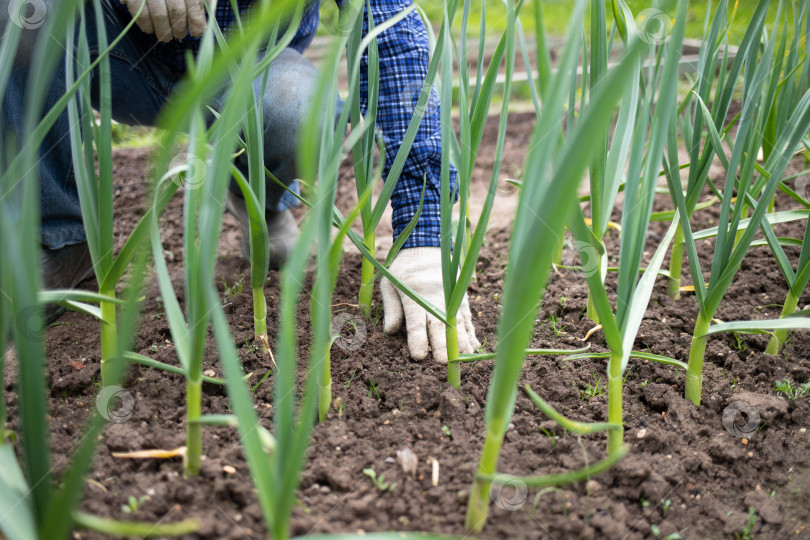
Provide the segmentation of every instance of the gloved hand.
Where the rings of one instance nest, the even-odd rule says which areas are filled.
[[[173,37],[181,40],[190,32],[192,36],[198,37],[202,35],[207,25],[203,0],[122,0],[122,4],[127,6],[130,12],[134,16],[145,2],[143,9],[136,21],[141,30],[149,34],[155,34],[160,41],[168,42]]]
[[[445,365],[448,360],[446,341],[445,325],[396,288],[384,277],[381,282],[381,290],[384,308],[384,330],[388,335],[398,332],[402,326],[403,317],[406,325],[408,344],[411,355],[414,359],[421,360],[428,356],[429,344],[432,349],[434,360]],[[420,247],[401,250],[389,269],[393,275],[435,306],[440,308],[444,307],[444,297],[441,268],[441,250],[437,247]],[[465,293],[456,321],[459,349],[459,353],[471,353],[480,346],[472,322],[468,299]]]

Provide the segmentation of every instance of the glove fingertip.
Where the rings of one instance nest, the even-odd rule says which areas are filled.
[[[417,360],[424,360],[428,357],[429,351],[429,344],[427,322],[423,313],[411,310],[406,317],[407,337],[408,347],[412,357]]]
[[[189,24],[189,32],[193,37],[198,38],[202,36],[205,31],[207,25],[206,21],[201,24]]]
[[[193,3],[189,6],[187,15],[188,19],[188,29],[192,36],[199,37],[203,34],[206,28],[207,24],[205,13],[205,9],[202,3],[197,4]]]
[[[172,24],[172,34],[175,39],[181,40],[187,36],[189,32],[186,23]]]
[[[409,348],[411,355],[413,359],[421,361],[426,359],[428,355],[428,351],[426,346],[424,347],[416,347],[409,344]]]
[[[472,352],[481,348],[481,344],[477,338],[476,334],[475,327],[472,321],[472,316],[468,305],[465,310],[464,308],[460,317],[461,323],[465,328],[468,341]]]
[[[444,348],[437,348],[433,350],[433,357],[436,362],[445,366],[448,362],[448,356],[446,347]]]
[[[142,10],[136,21],[137,26],[146,34],[155,34],[155,28],[152,22],[151,17],[148,6],[144,5]],[[131,7],[130,6],[130,11],[133,16],[137,13],[138,7]],[[133,12],[133,8],[135,8]]]
[[[383,329],[386,334],[393,334],[398,332],[402,327],[404,315],[400,299],[394,288],[386,279],[381,281],[380,288],[383,301],[384,317],[384,322]]]
[[[431,345],[433,353],[434,360],[441,364],[447,364],[448,360],[448,356],[446,338],[446,328],[444,324],[433,316],[429,316],[429,329]]]
[[[468,354],[473,352],[473,345],[463,325],[458,325],[458,339],[459,353]]]
[[[481,344],[477,338],[474,327],[471,322],[468,322],[465,324],[469,343],[471,349],[470,352],[474,352],[481,348]]]
[[[402,325],[402,319],[395,316],[390,316],[386,314],[384,317],[384,327],[383,329],[385,334],[390,335],[398,333],[401,329]]]

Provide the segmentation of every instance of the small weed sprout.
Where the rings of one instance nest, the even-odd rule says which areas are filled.
[[[749,506],[748,513],[748,517],[747,522],[740,532],[735,534],[735,538],[739,540],[752,540],[754,537],[754,529],[756,525],[757,521],[757,516],[754,508]]]
[[[363,468],[363,474],[367,475],[378,489],[383,492],[390,492],[394,490],[398,484],[396,482],[390,484],[385,481],[385,477],[381,474],[379,475],[371,468]]]
[[[545,428],[539,427],[540,431],[551,441],[552,447],[553,448],[555,447],[557,442],[557,436]]]
[[[338,404],[338,419],[342,419],[345,414],[345,404],[341,399]]]
[[[149,496],[145,495],[138,498],[134,496],[130,495],[128,498],[127,504],[120,507],[122,511],[129,514],[133,514],[137,512],[139,508],[142,503],[149,500]]]
[[[587,387],[581,393],[581,401],[588,401],[594,398],[599,397],[604,395],[606,391],[603,382],[603,377],[594,373],[593,372],[591,380],[589,380]]]
[[[740,332],[732,332],[735,339],[734,349],[740,353],[745,352],[748,348],[745,340],[742,336]]]
[[[353,380],[358,369],[357,366],[352,372],[350,379],[346,383],[344,387],[346,389],[348,389],[350,385]]]
[[[556,314],[551,314],[548,319],[549,325],[552,330],[555,334],[555,335],[559,337],[568,334],[563,329],[564,325],[561,321]]]
[[[368,396],[373,398],[372,393],[378,398],[376,399],[381,400],[382,399],[377,386],[374,382],[374,381],[370,379],[369,382],[369,391]]]
[[[251,390],[255,394],[258,389],[268,378],[272,373],[272,369],[268,369],[256,385],[254,385],[251,389]]]
[[[800,384],[794,382],[789,379],[782,381],[776,381],[774,389],[775,393],[784,395],[789,400],[793,400],[802,398],[806,396],[810,396],[810,381]]]
[[[229,286],[223,278],[221,282],[224,290],[224,301],[226,302],[230,301],[234,297],[243,293],[243,278],[240,279]]]

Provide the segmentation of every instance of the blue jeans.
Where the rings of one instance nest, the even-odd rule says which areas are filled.
[[[276,177],[296,191],[295,146],[301,115],[309,103],[318,75],[317,69],[294,49],[286,49],[271,65],[264,100],[265,165]],[[39,167],[41,191],[41,244],[50,249],[57,249],[86,240],[75,178],[73,173],[67,114],[63,113],[47,135],[39,152]],[[172,95],[177,77],[133,40],[125,36],[110,53],[112,116],[118,122],[131,125],[153,125],[161,109],[172,102]],[[28,70],[25,65],[13,67],[0,118],[0,141],[4,133],[19,133],[22,129]],[[266,202],[268,211],[281,211],[298,204],[298,200],[272,181],[267,181]],[[56,67],[45,104],[45,110],[50,110],[66,90],[64,57]],[[119,35],[127,23],[107,3],[103,2],[106,31],[110,40]],[[87,10],[87,26],[91,56],[98,56],[98,49],[93,8]],[[94,74],[91,101],[98,108],[97,74]],[[211,104],[216,109],[224,101],[227,91]],[[260,77],[253,85],[258,94],[262,82]],[[246,162],[236,163],[247,173]]]

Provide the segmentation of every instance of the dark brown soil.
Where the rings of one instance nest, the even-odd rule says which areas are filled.
[[[686,539],[731,538],[744,533],[751,507],[757,518],[748,538],[810,538],[810,404],[806,398],[789,402],[774,394],[774,382],[788,378],[800,383],[810,380],[810,334],[795,334],[779,357],[764,355],[767,336],[724,336],[711,339],[707,350],[703,404],[696,408],[683,398],[684,373],[676,368],[633,359],[627,374],[624,397],[626,439],[631,451],[617,466],[585,483],[515,497],[518,508],[511,512],[493,504],[483,538],[664,538],[676,532]],[[462,534],[466,502],[484,433],[483,414],[492,362],[463,365],[461,392],[449,389],[442,366],[410,360],[404,335],[385,336],[379,309],[360,348],[354,348],[351,334],[332,348],[334,394],[341,404],[316,428],[293,516],[293,533],[415,530]],[[184,445],[184,385],[182,377],[133,366],[127,388],[136,401],[130,420],[106,427],[90,476],[81,510],[100,515],[165,523],[191,516],[202,522],[197,538],[265,538],[266,530],[235,429],[205,428],[203,472],[198,478],[184,479],[180,460],[140,461],[114,459],[110,452],[158,448],[169,449]],[[47,331],[52,444],[58,473],[78,441],[99,388],[98,324],[72,312]],[[557,427],[520,393],[500,461],[500,471],[521,476],[567,472],[604,457],[604,434],[578,437]],[[520,384],[529,384],[558,411],[575,420],[605,421],[606,395],[586,396],[587,387],[605,389],[605,360],[570,360],[552,356],[528,358]],[[257,384],[273,364],[252,345],[252,306],[249,294],[226,295],[225,286],[249,282],[249,265],[238,257],[238,225],[228,216],[224,228],[217,273],[233,334],[252,386]],[[553,274],[537,322],[532,346],[576,348],[593,324],[585,317],[586,283],[572,270]],[[753,248],[716,316],[723,321],[777,317],[787,287],[767,247]],[[686,360],[696,313],[695,299],[687,293],[679,302],[667,298],[665,279],[658,281],[635,348]],[[509,245],[508,228],[490,230],[469,294],[478,337],[486,350],[494,350],[502,284]],[[147,150],[126,150],[116,153],[116,233],[120,244],[142,213]],[[146,294],[143,321],[134,350],[164,362],[178,363],[155,283]],[[177,293],[182,296],[181,198],[177,197],[167,208],[163,236]],[[359,285],[360,256],[347,252],[334,298],[335,313],[360,314],[354,305]],[[746,401],[761,414],[762,428],[745,441],[723,428],[722,412],[733,401]],[[258,412],[265,426],[272,427],[272,375],[254,391]],[[205,413],[227,413],[229,402],[222,386],[206,385],[202,404]],[[278,274],[271,271],[267,289],[271,342],[277,327]],[[419,458],[417,477],[402,474],[395,452],[409,447]],[[305,359],[309,328],[307,301],[299,309],[301,357]],[[397,486],[389,492],[379,491],[361,470],[371,468]],[[514,144],[507,154],[505,175],[521,167],[523,146]],[[709,209],[696,216],[697,227],[716,225],[717,209]],[[204,369],[222,374],[212,340]],[[651,255],[667,224],[655,223],[648,238]],[[6,380],[13,429],[19,428],[12,384]],[[343,206],[354,190],[347,169],[340,192]],[[521,118],[511,136],[526,139],[532,123]],[[130,496],[145,497],[134,514],[122,511]],[[778,234],[801,236],[801,225],[781,225]],[[589,340],[595,351],[607,350],[598,331]],[[431,483],[431,460],[440,462],[438,486]],[[712,242],[698,246],[708,269]],[[482,148],[494,147],[495,131],[488,128]],[[612,231],[607,246],[615,254],[618,236]],[[97,534],[77,530],[75,538],[101,538]],[[476,177],[488,182],[487,166]],[[655,205],[659,210],[668,206],[662,196]],[[777,209],[791,207],[781,197]],[[803,296],[800,307],[810,303],[810,295]]]

